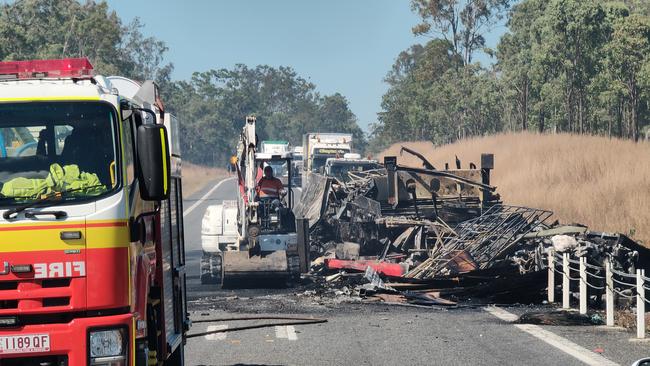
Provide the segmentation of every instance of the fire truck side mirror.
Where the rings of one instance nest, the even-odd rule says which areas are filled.
[[[169,198],[170,172],[170,154],[166,128],[162,125],[146,124],[138,127],[137,132],[137,150],[138,176],[140,195],[143,200],[152,201],[159,201]]]

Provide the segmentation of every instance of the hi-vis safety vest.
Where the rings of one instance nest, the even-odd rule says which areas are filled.
[[[76,194],[90,194],[102,192],[105,188],[101,184],[97,175],[93,173],[80,172],[78,166],[74,164],[68,165],[61,167],[59,164],[55,163],[50,166],[50,172],[45,179],[32,179],[20,177],[11,180],[3,184],[0,194],[5,197],[10,197],[24,199],[35,199],[50,193],[70,190],[74,190]]]
[[[257,186],[258,196],[262,198],[265,197],[279,197],[281,192],[284,187],[282,183],[279,179],[275,178],[264,178],[259,181]]]

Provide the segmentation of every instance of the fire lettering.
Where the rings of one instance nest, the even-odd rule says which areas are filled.
[[[76,261],[74,262],[73,263],[73,271],[76,271],[79,275],[80,276],[85,276],[85,263],[81,261]]]
[[[49,276],[47,277],[64,277],[63,264],[64,263],[50,263],[49,268]]]
[[[33,265],[34,271],[34,277],[37,278],[46,278],[47,276],[47,264],[43,263],[37,263]]]
[[[34,278],[57,278],[64,277],[85,276],[85,262],[81,261],[76,261],[72,262],[67,262],[43,263],[36,263],[33,265],[34,271]]]

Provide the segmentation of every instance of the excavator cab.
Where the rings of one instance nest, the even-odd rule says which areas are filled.
[[[278,197],[258,197],[258,214],[261,234],[270,234],[277,233],[282,234],[295,233],[295,217],[293,213],[293,196],[292,183],[290,179],[280,179],[285,187]],[[280,177],[291,176],[292,154],[288,152],[279,154],[256,153],[255,157],[257,165],[264,168],[271,167],[273,170],[273,175],[279,179]]]

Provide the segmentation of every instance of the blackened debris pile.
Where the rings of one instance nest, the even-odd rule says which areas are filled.
[[[338,279],[333,273],[365,273],[366,283],[355,292],[363,297],[388,302],[450,306],[462,299],[505,302],[540,302],[546,282],[547,255],[552,248],[555,253],[569,251],[587,257],[589,263],[600,266],[607,257],[619,271],[632,272],[640,266],[648,266],[650,251],[623,235],[593,232],[582,226],[563,226],[551,221],[552,212],[534,208],[504,205],[490,182],[490,174],[495,165],[492,154],[482,154],[479,167],[472,163],[464,170],[457,158],[455,169],[438,170],[420,154],[411,150],[402,150],[421,159],[423,168],[399,166],[397,157],[385,157],[384,169],[349,173],[349,181],[345,182],[316,174],[306,174],[307,184],[295,215],[308,221],[313,274],[330,275],[329,285],[334,287]]]

